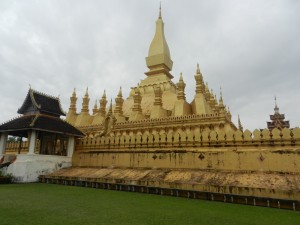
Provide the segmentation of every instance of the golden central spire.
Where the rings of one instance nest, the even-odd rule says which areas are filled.
[[[159,70],[164,69],[167,74],[172,78],[172,75],[169,74],[169,72],[172,68],[173,63],[171,59],[169,48],[165,38],[164,31],[164,25],[161,14],[161,8],[160,6],[159,12],[159,16],[156,22],[156,29],[154,37],[150,45],[148,53],[148,57],[146,57],[146,63],[151,72],[151,70]],[[149,75],[151,74],[146,74]]]

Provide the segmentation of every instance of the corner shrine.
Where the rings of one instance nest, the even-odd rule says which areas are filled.
[[[6,154],[2,161],[5,163],[9,158],[10,145],[13,144],[18,146],[12,146],[13,148],[18,147],[18,155],[13,165],[8,168],[16,177],[19,172],[23,173],[26,169],[22,168],[26,162],[19,163],[22,158],[23,158],[29,161],[41,155],[45,155],[57,156],[56,161],[66,160],[66,158],[71,158],[74,150],[75,138],[81,137],[85,136],[82,132],[60,118],[60,116],[65,116],[60,104],[59,99],[36,91],[30,88],[26,97],[21,107],[19,108],[18,113],[23,115],[0,125],[1,140],[0,143],[0,155]],[[7,143],[7,138],[9,135],[19,137],[20,143]],[[27,167],[31,169],[36,166],[33,160]],[[25,181],[31,181],[21,177],[19,176],[20,180]],[[28,142],[23,143],[22,138],[28,139]],[[47,166],[42,165],[43,170],[47,170]],[[39,174],[32,175],[37,179]],[[20,168],[16,168],[18,164],[21,164]],[[19,153],[27,153],[27,156]],[[40,156],[38,160],[43,161]],[[43,160],[48,160],[46,156]],[[14,171],[15,168],[18,171]]]

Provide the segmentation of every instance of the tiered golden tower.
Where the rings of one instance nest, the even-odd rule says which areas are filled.
[[[146,63],[149,70],[145,73],[146,77],[136,87],[132,88],[129,96],[125,101],[123,98],[121,88],[115,99],[114,114],[117,123],[112,126],[117,126],[124,133],[130,133],[129,130],[134,129],[133,133],[144,133],[151,128],[151,132],[164,132],[166,133],[176,131],[176,126],[185,127],[187,119],[189,124],[193,124],[192,131],[199,129],[214,130],[235,131],[236,127],[231,121],[231,115],[224,105],[221,95],[219,102],[211,89],[210,91],[208,85],[204,83],[203,76],[197,63],[195,78],[196,84],[195,96],[191,103],[188,103],[185,97],[185,89],[186,85],[182,73],[177,84],[172,81],[173,77],[171,73],[173,63],[168,45],[164,33],[164,24],[162,18],[160,9],[158,18],[156,22],[156,27],[155,34],[149,48],[148,55],[146,58]],[[67,116],[67,120],[72,124],[80,128],[89,136],[97,136],[102,132],[106,115],[106,105],[107,103],[105,91],[100,101],[100,108],[97,110],[97,104],[95,104],[92,115],[89,114],[88,107],[89,102],[88,89],[83,99],[82,108],[81,113],[76,113],[76,94],[74,90],[71,100],[70,109]],[[173,129],[165,129],[166,127],[156,122],[152,122],[150,127],[146,127],[141,124],[156,119],[164,119],[169,126]],[[172,122],[176,117],[182,119],[182,124],[178,125]],[[111,133],[105,135],[117,135],[116,130],[112,128]],[[141,130],[136,127],[136,123],[140,124]],[[200,120],[197,116],[202,116]]]
[[[300,200],[299,184],[300,158],[299,150],[300,142],[300,128],[291,129],[277,126],[284,118],[276,106],[274,115],[271,120],[272,129],[256,130],[252,131],[244,129],[238,116],[238,128],[232,123],[229,108],[224,103],[221,89],[219,100],[205,82],[198,63],[195,72],[195,94],[192,101],[188,102],[185,96],[185,76],[181,73],[178,82],[173,82],[171,54],[164,33],[164,25],[160,10],[156,25],[155,35],[150,45],[146,63],[149,70],[145,73],[146,77],[136,86],[132,88],[128,98],[123,100],[121,88],[115,99],[115,105],[107,110],[107,103],[105,91],[100,101],[100,108],[95,104],[92,116],[89,112],[89,97],[87,91],[83,99],[82,109],[80,113],[76,113],[76,92],[72,93],[70,108],[66,119],[85,133],[85,138],[77,139],[74,153],[72,159],[72,168],[59,171],[48,178],[52,180],[63,180],[71,183],[75,180],[85,181],[87,185],[98,185],[102,183],[106,187],[122,188],[127,185],[132,186],[137,186],[141,192],[147,187],[168,189],[170,195],[179,190],[186,190],[188,196],[193,191],[214,194],[218,192],[221,202],[231,195],[231,203],[238,195],[248,205],[248,198],[257,197]],[[266,199],[265,205],[269,207],[271,199]]]

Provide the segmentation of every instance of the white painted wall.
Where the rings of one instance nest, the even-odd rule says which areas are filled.
[[[72,158],[71,157],[63,156],[41,155],[18,154],[15,162],[14,162],[6,168],[2,169],[5,174],[11,174],[15,178],[15,182],[21,183],[34,182],[38,182],[38,175],[45,175],[56,171],[63,168],[70,167]]]
[[[0,136],[0,156],[3,156],[5,151],[7,141],[8,135],[8,133],[1,133]]]

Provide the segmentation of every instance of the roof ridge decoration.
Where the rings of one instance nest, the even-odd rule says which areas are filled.
[[[43,92],[38,91],[34,89],[30,88],[32,91],[38,94],[42,95],[46,97],[51,98],[58,101],[59,105],[59,107],[61,111],[62,112],[66,114],[66,113],[62,108],[60,99],[60,95],[56,96],[58,97],[51,95],[47,94]]]
[[[62,112],[65,114],[67,114],[67,112],[62,109],[60,98],[58,97],[57,99],[59,104],[59,108],[61,111]]]
[[[29,126],[32,127],[36,124],[35,123],[39,116],[39,114],[36,114],[34,118]]]
[[[31,100],[35,106],[39,109],[41,109],[41,104],[38,104],[35,99],[34,94],[35,91],[34,90],[30,88],[29,93]]]
[[[30,88],[30,90],[34,91],[33,92],[44,96],[47,97],[57,100],[59,100],[59,95],[58,97],[56,96],[50,95],[40,91],[38,91],[34,89]]]
[[[16,119],[19,119],[20,117],[24,117],[24,115],[19,115],[17,116],[16,116],[8,120],[1,123],[0,126],[1,126]]]

